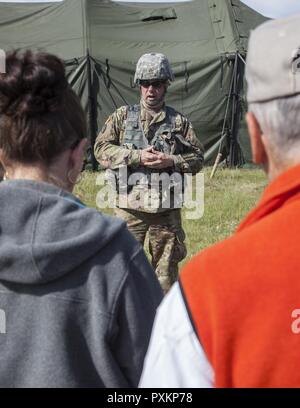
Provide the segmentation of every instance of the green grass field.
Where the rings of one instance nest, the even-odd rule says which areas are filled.
[[[183,223],[186,234],[186,242],[188,251],[188,255],[184,262],[191,258],[194,254],[206,247],[231,235],[234,231],[241,220],[247,213],[258,201],[264,188],[267,184],[267,180],[262,170],[256,169],[238,169],[234,170],[224,169],[219,169],[211,181],[209,177],[212,168],[204,168],[205,185],[204,194],[204,214],[202,218],[197,220],[188,220],[185,215],[187,210],[183,209]],[[75,192],[86,205],[96,208],[96,197],[100,187],[96,185],[96,178],[99,173],[85,171],[81,182],[77,186]],[[111,216],[112,210],[108,209],[103,211]]]

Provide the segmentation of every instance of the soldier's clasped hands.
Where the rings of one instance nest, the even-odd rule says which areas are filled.
[[[141,155],[141,164],[144,166],[154,169],[161,169],[169,167],[171,167],[174,165],[174,161],[172,157],[172,156],[169,155],[155,150],[152,146],[142,150]]]

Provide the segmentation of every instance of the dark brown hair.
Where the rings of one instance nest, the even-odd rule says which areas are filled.
[[[58,155],[69,148],[74,146],[87,135],[85,116],[78,97],[73,91],[67,81],[63,62],[55,56],[47,53],[33,53],[28,50],[22,53],[18,51],[9,52],[6,57],[6,74],[0,74],[0,145],[5,159],[25,163],[43,162],[48,165]]]

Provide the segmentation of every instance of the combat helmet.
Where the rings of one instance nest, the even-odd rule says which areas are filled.
[[[135,74],[134,81],[137,85],[142,80],[165,80],[174,81],[174,75],[171,68],[170,64],[166,56],[160,53],[147,53],[142,55],[138,61],[136,66],[136,70]]]

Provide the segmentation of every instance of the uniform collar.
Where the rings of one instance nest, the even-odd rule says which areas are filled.
[[[298,165],[288,169],[269,184],[265,190],[259,203],[247,216],[238,227],[237,232],[241,231],[244,229],[277,210],[287,203],[294,199],[300,199],[300,165]]]
[[[152,118],[151,123],[149,124],[159,123],[165,120],[166,116],[166,107],[165,102],[163,105],[160,111],[156,112],[150,110],[145,107],[142,100],[141,100],[140,104],[141,108],[141,120],[144,121],[148,121],[150,115]]]

